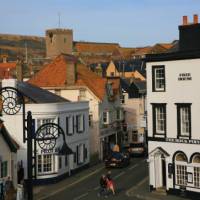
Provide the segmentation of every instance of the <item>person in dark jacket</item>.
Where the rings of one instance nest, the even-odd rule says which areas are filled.
[[[107,196],[106,192],[107,194],[107,179],[105,175],[103,174],[100,179],[100,183],[99,181],[100,185],[100,193],[99,191],[98,196],[104,195],[106,198]]]

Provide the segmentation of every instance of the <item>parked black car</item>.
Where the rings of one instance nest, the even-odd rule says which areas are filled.
[[[105,160],[105,167],[108,168],[120,168],[128,166],[130,163],[130,158],[129,154],[125,153],[117,152],[111,152],[111,153]]]
[[[146,152],[145,144],[141,142],[136,142],[138,143],[130,143],[129,150],[131,156],[143,156],[147,153]]]

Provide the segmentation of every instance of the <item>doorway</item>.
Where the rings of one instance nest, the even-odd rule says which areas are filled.
[[[166,187],[166,163],[165,158],[162,154],[158,153],[156,153],[154,157],[154,161],[155,177],[155,185],[156,189],[158,188],[162,188]]]

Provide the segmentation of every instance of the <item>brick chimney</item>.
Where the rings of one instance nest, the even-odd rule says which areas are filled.
[[[188,21],[187,16],[183,16],[183,24],[179,26],[179,50],[182,51],[189,51],[200,50],[200,25],[198,22],[198,15],[196,14],[194,15],[193,16],[193,21],[192,23],[188,23]]]
[[[76,64],[74,60],[68,60],[66,63],[66,82],[67,86],[70,86],[75,84],[76,80],[76,70],[77,72],[76,68]]]
[[[16,68],[16,77],[18,81],[23,81],[23,75],[22,64],[21,60],[18,59],[17,61]]]
[[[188,25],[188,17],[187,16],[183,16],[183,26]]]
[[[199,15],[195,14],[193,16],[193,22],[194,24],[198,24],[198,16]]]

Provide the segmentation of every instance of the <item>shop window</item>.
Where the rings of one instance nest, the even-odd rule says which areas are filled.
[[[194,186],[198,188],[200,188],[200,167],[194,167]]]
[[[45,173],[49,173],[53,171],[54,156],[51,154],[46,154],[44,155],[38,155],[37,164],[38,174]]]
[[[187,159],[186,155],[182,153],[178,153],[175,157],[175,161],[176,173],[176,183],[177,185],[186,186],[187,184],[187,175],[188,177],[187,170]]]
[[[187,184],[187,166],[183,165],[176,165],[176,184],[179,185],[186,186]]]

